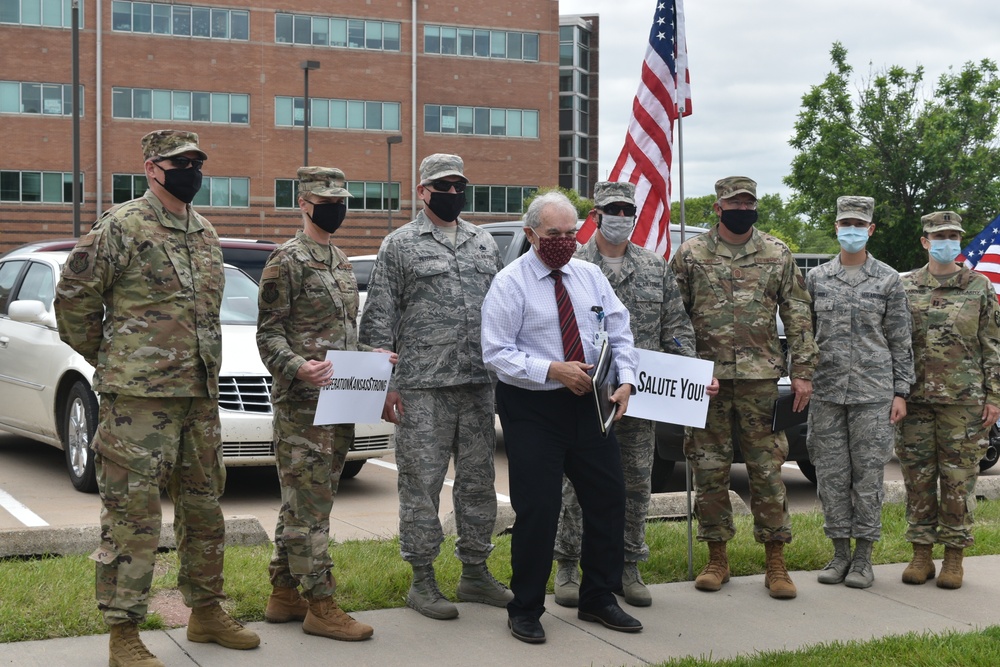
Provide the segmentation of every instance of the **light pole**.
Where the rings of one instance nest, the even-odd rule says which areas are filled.
[[[79,0],[72,0],[71,7],[71,15],[72,39],[71,43],[72,53],[72,131],[73,138],[72,145],[73,172],[72,179],[73,219],[73,235],[75,239],[80,236],[81,226],[80,222],[81,218],[82,184],[80,178],[80,121],[79,44]]]
[[[304,93],[303,116],[304,138],[304,153],[303,166],[308,166],[309,158],[309,148],[308,131],[310,120],[309,76],[309,70],[318,70],[321,62],[308,60],[300,62],[300,67],[304,72]]]
[[[392,145],[401,143],[403,139],[402,135],[391,135],[386,137],[387,149],[387,158],[388,196],[388,205],[389,209],[388,214],[387,233],[392,232],[392,215],[393,211],[392,200],[392,192],[393,186],[391,174],[391,149]]]

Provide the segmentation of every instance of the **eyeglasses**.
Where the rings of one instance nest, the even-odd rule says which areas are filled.
[[[467,182],[459,180],[457,181],[452,181],[441,179],[437,179],[424,184],[429,186],[438,192],[448,192],[454,186],[456,194],[464,192],[467,186]]]
[[[734,209],[755,210],[757,209],[757,200],[739,200],[729,199],[727,200],[722,200],[728,205],[724,208]]]
[[[185,156],[171,156],[173,157],[159,158],[153,161],[158,163],[165,160],[170,162],[175,167],[179,169],[185,169],[191,166],[196,170],[200,170],[204,163],[204,159],[193,158],[189,158]]]
[[[633,217],[636,213],[636,206],[631,204],[623,203],[624,204],[615,203],[611,203],[602,207],[602,211],[606,214],[614,216],[620,216]]]

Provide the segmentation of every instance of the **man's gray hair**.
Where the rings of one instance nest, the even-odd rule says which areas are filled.
[[[556,191],[551,191],[537,197],[532,201],[524,215],[523,219],[525,226],[536,229],[541,225],[541,216],[543,209],[550,205],[563,208],[570,212],[575,220],[577,216],[577,212],[576,208],[568,198],[560,192]]]

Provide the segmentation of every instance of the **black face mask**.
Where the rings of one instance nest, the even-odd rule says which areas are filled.
[[[466,200],[464,192],[455,194],[439,192],[431,192],[431,196],[430,200],[427,204],[428,207],[437,217],[446,222],[451,222],[457,219],[465,206]]]
[[[721,222],[729,231],[738,236],[742,235],[749,231],[759,218],[756,210],[736,209],[723,209],[721,213]]]
[[[165,170],[157,165],[164,173],[164,179],[162,183],[156,180],[166,191],[179,200],[186,204],[190,203],[201,188],[202,180],[202,174],[201,170],[193,168]]]
[[[315,225],[324,231],[331,234],[335,233],[343,223],[346,215],[346,203],[324,203],[322,204],[313,204],[313,213],[309,218]]]

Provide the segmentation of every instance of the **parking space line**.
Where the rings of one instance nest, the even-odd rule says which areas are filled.
[[[50,525],[4,490],[0,489],[0,505],[16,519],[28,527],[42,527]]]
[[[398,469],[396,465],[379,459],[372,458],[367,460],[368,464],[376,465],[382,467],[398,472]],[[503,502],[509,504],[510,500],[509,496],[498,493],[496,495],[498,502]],[[453,486],[454,482],[453,480],[446,478],[444,484],[448,486]]]

